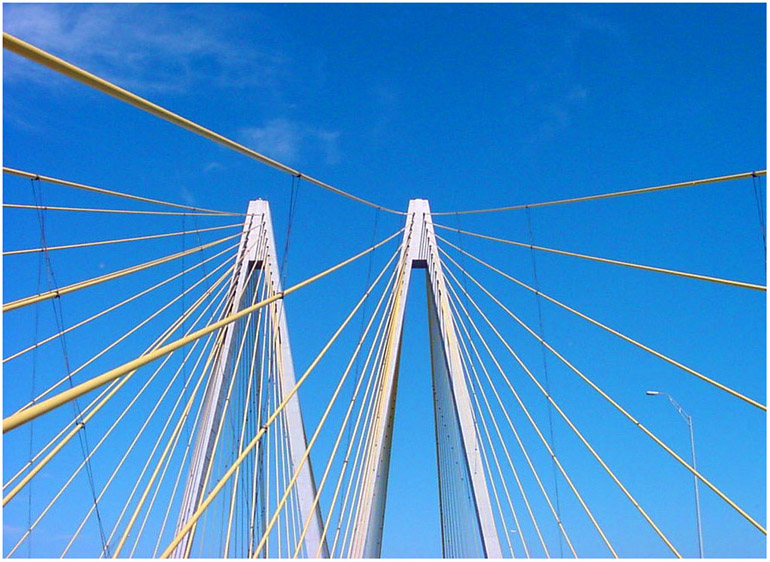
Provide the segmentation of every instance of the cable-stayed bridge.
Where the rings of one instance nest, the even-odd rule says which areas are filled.
[[[694,456],[671,445],[611,392],[592,372],[546,339],[541,326],[528,324],[481,275],[496,278],[597,328],[752,412],[766,413],[765,400],[674,356],[523,281],[501,264],[465,249],[468,240],[666,277],[764,296],[767,287],[753,280],[730,279],[498,237],[443,223],[446,217],[578,204],[730,182],[759,182],[765,170],[560,200],[454,212],[432,212],[429,200],[413,199],[406,210],[388,209],[284,165],[5,33],[3,47],[311,185],[400,218],[400,228],[299,283],[285,283],[285,260],[288,247],[277,244],[269,202],[257,198],[244,210],[226,211],[170,202],[4,166],[6,176],[29,180],[37,199],[46,185],[64,187],[125,201],[124,207],[71,207],[4,203],[4,209],[35,211],[40,227],[40,247],[3,250],[6,261],[25,255],[39,258],[38,289],[2,305],[8,331],[14,314],[50,305],[54,317],[30,346],[5,351],[4,366],[60,346],[65,373],[3,413],[6,468],[2,505],[24,523],[16,539],[4,545],[5,556],[35,556],[32,541],[55,511],[66,512],[67,540],[55,555],[107,557],[381,557],[407,303],[413,274],[425,280],[434,421],[441,546],[444,557],[515,557],[642,556],[618,544],[591,502],[592,495],[554,443],[551,417],[566,424],[571,439],[602,476],[602,486],[612,490],[671,556],[682,557],[682,546],[640,498],[638,481],[632,485],[571,412],[556,399],[537,365],[517,351],[519,338],[529,338],[613,413],[607,423],[627,424],[691,479],[697,493],[710,494],[762,538],[766,533],[764,517],[732,498],[718,479],[699,469]],[[297,367],[292,351],[292,321],[283,306],[294,294],[367,260],[370,265],[365,287],[306,367]],[[151,240],[180,239],[195,235],[197,242],[188,248],[66,284],[56,285],[49,255],[98,247],[136,247]],[[46,239],[45,218],[50,212],[73,217],[86,214],[159,220],[176,216],[195,223],[194,229],[66,244]],[[119,336],[81,362],[70,359],[66,343],[111,318],[111,312],[142,307],[148,313],[139,323],[114,328]],[[311,397],[322,405],[315,425],[303,414],[301,390],[327,356],[347,343],[345,367],[333,374],[330,394]],[[94,293],[87,315],[65,326],[62,303]],[[577,534],[561,513],[568,500],[583,520]],[[525,384],[547,405],[548,425],[534,411]],[[169,263],[180,269],[160,282],[147,277]],[[589,533],[602,551],[581,553],[581,536]],[[117,360],[128,341],[146,341],[142,350]],[[35,486],[55,468],[57,487]],[[183,311],[159,329],[158,321],[181,307]],[[167,301],[159,297],[164,287],[175,291]],[[381,267],[372,267],[375,255],[384,255]],[[120,285],[126,296],[108,289]],[[42,276],[54,284],[44,289]]]

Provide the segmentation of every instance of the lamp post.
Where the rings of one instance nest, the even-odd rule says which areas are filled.
[[[648,390],[645,395],[652,396],[666,396],[676,410],[688,425],[691,448],[691,457],[693,469],[697,471],[696,460],[695,447],[692,418],[669,394],[659,391]],[[704,555],[702,532],[699,493],[699,482],[697,476],[693,475],[694,479],[695,511],[696,509],[696,523],[698,538],[699,557],[703,559]]]

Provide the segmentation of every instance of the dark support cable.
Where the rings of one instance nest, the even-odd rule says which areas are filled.
[[[757,174],[753,174],[752,177],[753,188],[755,197],[763,242],[764,247],[765,265],[767,267],[767,252],[766,229],[766,225],[765,216],[762,203],[762,198],[760,197],[761,187],[761,180],[758,180]]]
[[[96,514],[102,546],[102,551],[109,555],[109,550],[102,520],[98,505],[92,468],[90,460],[90,452],[85,425],[81,422],[82,431],[77,432],[84,460],[89,486],[91,492]],[[49,288],[58,291],[58,285],[56,281],[49,253],[47,249],[47,244],[45,232],[45,216],[42,210],[37,211],[40,229],[40,240],[48,275],[46,279]],[[64,323],[61,299],[57,298],[51,300],[55,319],[59,333],[64,331]],[[61,334],[60,340],[69,384],[72,389],[71,370],[65,336]],[[40,178],[31,179],[33,197],[38,207],[42,207],[42,193],[38,191]],[[82,417],[82,412],[77,398],[73,402],[73,408],[79,421]]]
[[[539,325],[539,334],[541,338],[545,337],[539,284],[535,250],[530,247],[531,261],[533,270],[535,294]],[[554,483],[555,499],[555,504],[558,519],[561,523],[560,501],[558,481],[556,468],[554,458],[551,463]],[[545,346],[541,344],[542,360],[543,364],[545,388],[548,396],[552,396],[549,382],[547,354]],[[547,400],[547,411],[548,417],[550,448],[555,451],[555,439],[553,426],[552,409],[551,402]],[[530,245],[534,245],[534,236],[530,209],[528,206],[525,211],[527,218],[527,223]],[[560,558],[564,558],[563,549],[563,542],[561,533],[558,533]]]

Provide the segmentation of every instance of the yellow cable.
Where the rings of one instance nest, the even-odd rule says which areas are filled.
[[[507,460],[534,527],[547,558],[551,558],[549,552],[516,469],[504,440],[500,429],[468,349],[464,339],[460,336],[460,341],[466,356],[466,365],[470,364],[474,379],[468,378],[470,389],[474,390],[473,379],[484,401],[487,413],[491,420],[497,436],[503,448]],[[477,407],[478,415],[482,422],[482,426],[489,442],[493,457],[505,489],[507,499],[526,557],[531,557],[520,527],[519,521],[504,479],[502,475],[502,471],[492,442],[492,438],[487,425],[478,399],[475,392],[472,393]],[[462,328],[465,338],[469,342],[482,369],[486,372],[482,359],[471,339],[470,334],[453,301],[449,300],[456,317]],[[560,520],[556,516],[557,526]]]
[[[505,273],[497,268],[453,244],[441,236],[436,236],[441,240],[472,259],[510,280],[570,312],[613,334],[630,343],[675,366],[760,409],[767,412],[766,406],[744,395],[661,353],[631,338],[545,294],[517,279]]]
[[[609,541],[601,527],[569,476],[558,458],[532,417],[528,410],[503,371],[493,354],[488,350],[489,353],[502,375],[527,418],[559,470],[563,476],[597,531],[614,558],[618,558],[616,551]],[[446,268],[447,272],[458,286],[465,292],[465,290],[453,274],[450,269]],[[486,317],[480,309],[476,307],[479,312],[485,319],[493,330],[499,335],[493,325]],[[482,343],[487,347],[485,340],[482,339]]]
[[[316,508],[334,460],[338,446],[348,422],[349,415],[353,408],[360,386],[364,379],[374,352],[375,344],[379,341],[387,314],[392,298],[389,298],[382,316],[381,316],[363,366],[360,371],[359,380],[355,388],[346,414],[337,436],[337,440],[330,455],[320,482],[318,486],[311,511]],[[349,445],[341,472],[345,470],[348,454],[353,442],[352,435],[356,435],[364,408],[364,404],[367,402],[372,383],[375,377],[373,371],[370,371],[360,409],[349,441]],[[394,268],[394,272],[389,280],[380,299],[377,304],[358,344],[362,345],[371,327],[385,296],[389,293],[390,286],[397,270]],[[319,542],[318,551],[313,557],[319,557],[326,535],[329,521],[333,512],[339,487],[337,487],[334,494],[326,521]],[[309,514],[305,521],[295,547],[292,557],[297,558],[301,551],[303,541],[313,517]],[[306,552],[307,557],[311,556],[311,552]]]
[[[4,32],[3,37],[3,47],[17,54],[53,70],[165,120],[253,159],[281,171],[304,179],[310,183],[363,204],[394,214],[405,215],[406,213],[389,209],[366,200],[304,174],[200,125],[94,75],[47,52]]]
[[[491,389],[510,428],[533,476],[550,510],[552,515],[574,558],[578,557],[573,544],[552,502],[524,444],[498,392],[475,344],[461,316],[456,315],[480,364]],[[504,371],[489,347],[486,341],[451,284],[446,283],[457,304],[460,308],[484,346],[495,365],[512,390],[512,384],[508,381]],[[509,462],[512,465],[512,460],[498,428],[496,427],[500,439]],[[488,407],[488,401],[481,382],[477,377],[477,382]],[[528,508],[530,518],[534,519],[534,514],[531,510],[525,496],[525,502]],[[523,411],[527,412],[523,402],[518,401]],[[527,416],[529,421],[534,422],[533,418]],[[540,429],[536,428],[536,432],[541,435]],[[519,396],[514,392],[514,396]]]
[[[454,212],[445,212],[431,213],[434,215],[458,215],[484,213],[523,209],[602,199],[630,195],[646,193],[686,187],[696,186],[713,183],[742,179],[766,175],[766,170],[749,172],[730,175],[663,185],[615,192],[539,203],[484,209],[460,211]]]
[[[360,340],[356,350],[347,365],[325,409],[298,465],[294,469],[293,476],[283,493],[256,549],[251,557],[257,557],[261,552],[267,537],[275,524],[286,501],[314,445],[349,374],[361,345]],[[355,314],[363,303],[369,296],[374,288],[378,283],[401,250],[397,249],[390,259],[373,281],[346,320],[343,324],[343,328]],[[314,501],[311,514],[318,502]]]
[[[178,259],[196,252],[204,250],[241,235],[238,233],[209,243],[167,256],[146,262],[107,274],[76,283],[57,289],[13,301],[3,305],[3,313],[53,298],[57,298],[63,295],[122,277],[140,271]]]
[[[33,405],[62,385],[71,380],[77,374],[147,324],[189,293],[224,266],[230,261],[226,259],[223,263],[188,288],[183,292],[173,298],[156,311],[124,333],[118,338],[73,370],[17,411],[20,412]],[[235,266],[230,266],[215,283],[217,284],[223,280],[232,270]]]
[[[483,239],[494,241],[525,248],[585,259],[593,261],[660,273],[733,286],[738,287],[762,291],[766,291],[766,287],[761,285],[737,281],[668,269],[638,264],[577,253],[528,244],[471,232],[434,223],[434,226]]]
[[[487,452],[479,426],[478,422],[480,418],[482,428],[486,437],[503,490],[514,520],[515,530],[521,540],[526,558],[530,557],[528,548],[524,539],[516,512],[513,506],[509,490],[502,471],[483,412],[470,376],[467,376],[468,386],[476,407],[476,412],[474,416],[476,433],[485,470],[488,475],[499,516],[504,529],[507,530],[506,521],[499,498],[495,481],[488,458]],[[472,371],[477,377],[476,370],[467,347],[462,337],[458,337],[462,350],[460,356],[466,376]],[[512,558],[516,557],[510,537],[511,532],[503,532]]]
[[[376,372],[375,389],[370,398],[367,396],[368,403],[365,414],[364,423],[361,427],[361,433],[356,444],[356,451],[353,458],[353,464],[343,500],[340,514],[332,545],[329,551],[329,558],[335,557],[336,547],[349,498],[354,476],[358,476],[355,489],[359,490],[361,471],[359,471],[359,461],[363,458],[368,458],[368,446],[370,439],[374,405],[378,400],[377,396],[382,387],[383,373],[381,367],[383,358],[382,351],[386,339],[384,331],[377,341],[377,350],[374,355],[375,360],[371,368],[370,379]],[[359,412],[357,422],[351,437],[341,471],[336,485],[335,496],[332,501],[329,518],[333,510],[333,506],[344,478],[345,469],[349,463],[350,455],[353,445],[353,441],[358,434],[358,429],[364,406]],[[389,305],[384,315],[389,318],[395,300],[392,293],[389,299]],[[326,536],[329,519],[327,519],[322,537]],[[322,553],[319,545],[315,557],[320,557]],[[348,526],[350,520],[350,516],[348,516]]]
[[[34,205],[3,203],[2,207],[9,208],[48,211],[92,212],[101,213],[128,214],[153,215],[186,216],[199,216],[216,217],[241,216],[243,213],[201,212],[177,212],[155,211],[97,208],[64,207],[60,206]]]
[[[496,328],[492,327],[505,346],[528,375],[548,401],[557,411],[584,445],[621,490],[672,552],[676,557],[681,558],[681,555],[671,542],[621,482],[614,473],[577,428],[571,420],[556,403],[541,384],[502,337]],[[475,302],[463,288],[463,291],[468,299],[473,303],[475,308],[484,316],[480,311]]]
[[[85,516],[72,536],[59,558],[64,558],[75,541],[93,512],[96,506],[106,492],[133,449],[143,434],[161,403],[164,398],[163,394],[157,401],[150,413],[146,416],[145,420],[130,444],[103,487],[89,511]],[[212,335],[209,335],[195,363],[190,371],[190,375],[188,382],[192,379],[192,375],[197,368],[211,339]],[[209,309],[219,296],[219,292],[204,309],[188,330],[191,331]],[[225,300],[221,300],[210,316],[212,321],[221,311]],[[173,417],[182,395],[180,395],[172,408],[171,414],[167,415],[166,426]],[[200,341],[199,339],[193,345],[184,358],[182,363],[186,363],[189,358],[192,354]],[[162,435],[165,431],[165,425],[159,434]],[[144,472],[143,470],[137,481],[140,481]],[[118,520],[122,519],[122,513]],[[222,289],[227,286],[223,284]],[[127,507],[127,501],[124,508]]]
[[[493,300],[510,316],[515,320],[568,367],[635,425],[675,459],[706,485],[755,527],[766,535],[766,529],[719,489],[669,447],[621,406],[605,392],[566,359],[512,312],[473,277],[454,262],[458,268]]]
[[[249,444],[222,476],[203,502],[162,554],[160,558],[167,558],[186,535],[229,480],[237,468],[245,459],[256,445],[270,426],[279,415],[326,353],[363,302],[361,299],[351,313],[337,330],[298,380],[293,388],[272,413]],[[292,291],[296,290],[312,282],[366,254],[399,234],[404,229],[401,229],[383,241],[327,270],[276,295],[262,301],[255,306],[268,304]],[[224,319],[222,322],[235,320],[238,314],[244,315],[254,311],[249,307],[242,312]]]
[[[107,189],[91,186],[70,181],[37,174],[3,166],[3,173],[33,180],[38,180],[54,184],[85,190],[98,193],[116,196],[124,198],[172,207],[206,212],[218,215],[239,216],[244,213],[236,213],[219,211],[163,201],[125,193]],[[4,47],[8,48],[6,41],[8,34],[4,33]]]
[[[2,502],[3,506],[7,505],[46,464],[64,447],[117,392],[124,385],[130,380],[131,376],[125,377],[108,392],[100,402],[85,414],[70,432],[36,465],[31,469],[11,491],[4,495]],[[167,339],[175,331],[179,324],[191,315],[210,293],[206,292],[188,310],[167,329],[165,333],[152,344],[149,349]],[[29,408],[16,413],[6,418],[22,417],[35,406]],[[214,285],[209,291],[213,290]]]
[[[140,241],[170,237],[190,234],[194,234],[237,227],[241,227],[242,223],[228,225],[194,230],[135,237],[100,241],[65,245],[18,250],[8,251],[2,253],[3,256],[20,255],[41,252],[45,252],[68,249],[73,249],[89,247],[120,243]]]
[[[236,243],[210,257],[205,259],[182,271],[148,288],[82,321],[40,341],[2,360],[2,364],[10,361],[63,335],[132,301],[182,276],[191,271],[220,256],[224,253],[235,248],[240,243]]]
[[[314,499],[302,529],[300,536],[296,542],[292,557],[296,559],[301,550],[303,541],[312,520],[312,515],[318,504],[329,473],[349,420],[350,415],[354,407],[357,396],[364,379],[363,375],[359,377],[355,386],[347,409],[325,467],[321,480],[318,484]],[[385,286],[372,314],[358,341],[345,371],[349,371],[357,357],[383,302],[397,271],[395,267],[393,273]],[[372,345],[360,373],[366,373],[375,346]],[[383,326],[384,315],[380,321],[375,340],[379,333],[379,327]],[[322,538],[320,544],[324,543]]]

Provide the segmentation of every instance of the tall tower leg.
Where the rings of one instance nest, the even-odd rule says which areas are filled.
[[[231,361],[236,348],[235,336],[236,326],[230,323],[219,336],[221,344],[206,389],[202,411],[177,524],[177,532],[182,529],[198,507],[205,493],[206,477],[214,458],[215,434],[224,414],[225,391],[233,375]],[[250,201],[229,295],[229,314],[237,311],[243,299],[249,275],[253,270],[261,268],[272,293],[278,293],[282,290],[277,260],[269,205],[265,200]],[[296,383],[289,339],[287,322],[282,299],[269,306],[274,329],[270,339],[278,366],[277,389],[280,396],[288,395]],[[301,521],[311,519],[304,541],[305,556],[313,556],[318,550],[323,526],[319,506],[311,510],[316,491],[310,459],[308,459],[300,471],[296,484]],[[307,444],[298,397],[294,395],[284,409],[291,469],[299,465]],[[194,534],[191,530],[172,553],[173,558],[189,557]],[[329,556],[325,543],[321,547],[322,557]]]
[[[460,353],[456,327],[449,306],[445,281],[437,248],[429,206],[427,200],[411,200],[409,207],[396,286],[396,299],[389,321],[385,356],[382,363],[383,387],[374,415],[373,444],[364,465],[363,489],[348,556],[353,557],[380,557],[396,395],[404,311],[412,268],[421,268],[426,270],[431,347],[431,355],[440,493],[443,552],[445,557],[481,557],[498,558],[502,556],[478,444],[474,417]],[[461,524],[463,531],[455,536],[446,530],[457,527]]]

